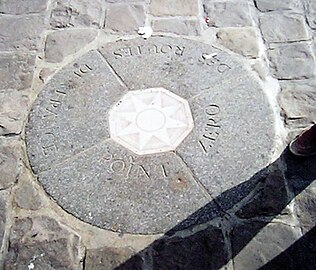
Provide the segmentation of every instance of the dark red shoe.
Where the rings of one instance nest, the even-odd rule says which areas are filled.
[[[316,153],[316,124],[314,124],[314,125],[305,130],[300,134],[293,140],[291,142],[289,146],[290,151],[295,155],[298,156],[308,156],[315,155]]]

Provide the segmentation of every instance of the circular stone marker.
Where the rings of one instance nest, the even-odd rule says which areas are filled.
[[[218,200],[218,206],[225,209],[244,196],[242,188],[247,180],[268,164],[273,146],[274,130],[273,115],[264,93],[256,79],[238,60],[229,54],[206,44],[184,39],[161,37],[153,37],[147,40],[138,39],[105,44],[97,50],[91,51],[62,69],[46,84],[33,105],[26,131],[27,149],[31,167],[46,191],[65,210],[84,221],[105,229],[140,234],[164,233],[192,215],[196,216],[205,205],[220,196],[227,200]],[[210,216],[219,209],[214,208],[205,213]]]

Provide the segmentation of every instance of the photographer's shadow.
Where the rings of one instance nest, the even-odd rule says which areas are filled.
[[[242,256],[241,251],[263,230],[268,230],[264,237],[259,237],[264,242],[291,242],[292,246],[286,248],[271,256],[276,257],[262,269],[316,269],[316,259],[315,245],[303,243],[315,243],[315,226],[312,230],[314,220],[309,223],[310,227],[306,227],[307,233],[300,239],[291,240],[291,234],[287,237],[287,232],[291,233],[291,229],[283,230],[291,227],[287,225],[280,225],[276,230],[277,223],[271,222],[276,218],[285,221],[292,216],[288,206],[294,198],[300,194],[311,185],[316,178],[316,157],[300,158],[294,156],[286,149],[276,161],[265,168],[243,183],[225,192],[174,227],[163,236],[119,266],[115,270],[131,269],[180,270],[217,270],[225,266],[228,262]],[[265,263],[259,260],[258,265],[249,265],[253,262],[245,261],[235,265],[234,270],[257,269]],[[299,247],[300,252],[293,252]],[[315,265],[310,265],[314,259]],[[279,243],[278,249],[283,245]],[[269,236],[269,230],[273,233]],[[259,247],[265,249],[265,245]],[[271,254],[272,250],[266,253]],[[238,258],[239,262],[243,259]],[[280,236],[277,235],[280,230]]]

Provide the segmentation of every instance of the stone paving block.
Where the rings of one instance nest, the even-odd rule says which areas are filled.
[[[101,55],[97,51],[92,51],[76,60],[61,72],[57,73],[45,86],[48,96],[39,97],[33,105],[32,111],[42,116],[37,119],[29,117],[27,128],[27,134],[32,133],[34,137],[34,148],[30,149],[30,160],[38,162],[38,168],[32,168],[36,174],[39,168],[46,169],[53,163],[60,162],[64,159],[109,138],[107,111],[112,104],[119,99],[126,89],[117,80]],[[81,113],[86,108],[89,113]],[[117,89],[109,94],[110,89]],[[76,120],[80,114],[80,121]],[[55,138],[59,138],[57,142]]]
[[[10,234],[9,242],[10,242],[7,256],[5,262],[5,270],[28,269],[43,269],[48,270],[63,269],[76,270],[82,268],[83,252],[80,237],[66,227],[60,224],[55,220],[46,216],[40,216],[36,217],[15,218]]]
[[[121,270],[125,269],[127,270],[131,269],[135,270],[139,270],[143,269],[143,262],[142,258],[138,254],[133,257],[134,252],[128,247],[124,248],[104,247],[105,248],[92,249],[88,249],[86,254],[85,263],[85,268],[88,270],[99,270],[114,269]]]
[[[116,32],[127,33],[136,33],[139,27],[144,26],[145,20],[145,9],[144,5],[134,4],[119,4],[117,5],[111,5],[108,7],[106,20],[105,25],[108,28]]]
[[[86,27],[99,28],[103,26],[102,17],[102,7],[101,3],[97,0],[92,1],[86,0],[81,1],[71,0],[63,1],[55,0],[52,4],[53,7],[50,18],[50,24],[52,28],[57,28],[80,27]]]
[[[260,16],[260,26],[263,36],[264,40],[267,42],[287,42],[307,40],[310,38],[305,21],[305,17],[301,15],[297,14],[285,13],[268,13]]]
[[[173,19],[164,19],[154,20],[153,23],[153,30],[156,32],[167,32],[176,34],[181,35],[186,35],[195,36],[199,35],[200,31],[200,26],[197,20],[187,20],[175,19],[171,18]]]
[[[2,90],[0,93],[0,135],[17,135],[21,133],[23,126],[23,124],[26,119],[28,111],[30,101],[28,95],[21,91],[11,90]]]
[[[47,4],[48,0],[26,0],[22,1],[16,0],[2,0],[0,3],[0,13],[9,14],[13,14],[17,15],[21,14],[40,13],[45,11],[47,7]]]
[[[7,218],[8,210],[8,205],[9,193],[6,191],[0,190],[0,250],[2,247],[3,243],[3,239],[5,231],[5,227]],[[1,267],[2,259],[2,255],[0,252],[0,269]]]
[[[152,253],[153,269],[181,269],[188,270],[192,269],[207,270],[214,270],[219,269],[226,264],[228,260],[228,256],[222,231],[218,228],[210,225],[205,229],[188,236],[181,237],[177,236],[170,238],[165,238],[155,241],[152,245]]]
[[[23,168],[23,172],[19,175],[18,185],[14,192],[14,199],[17,206],[24,209],[31,210],[36,210],[40,209],[43,205],[44,203],[39,192],[38,187],[36,187],[34,182],[35,180],[31,173],[25,168]]]
[[[304,127],[312,123],[316,118],[316,106],[315,108],[316,100],[316,80],[303,80],[301,81],[285,81],[281,82],[281,91],[278,98],[285,117],[286,124],[292,127]]]
[[[281,270],[287,270],[291,269],[296,270],[314,270],[316,263],[316,226],[305,234],[291,246],[286,250],[265,265],[259,270],[270,270],[274,269]]]
[[[264,177],[260,180],[260,186],[257,190],[254,195],[241,209],[236,212],[237,216],[247,219],[262,216],[275,216],[281,213],[286,206],[290,200],[288,196],[283,175],[279,168],[275,165],[270,165],[268,175]]]
[[[253,58],[258,58],[260,49],[259,46],[258,37],[254,28],[245,27],[243,28],[223,28],[218,31],[217,36],[217,41],[221,44],[229,49],[246,57]]]
[[[299,0],[272,0],[274,1],[268,0],[255,0],[255,4],[258,9],[263,12],[278,10],[294,10],[296,11],[302,8],[302,6]]]
[[[263,266],[275,257],[292,245],[300,236],[300,229],[279,223],[272,223],[268,224],[260,221],[248,221],[236,226],[233,230],[231,236],[234,265],[234,270],[256,270]],[[290,256],[286,258],[291,262],[291,258]]]
[[[38,49],[39,43],[41,36],[42,32],[45,28],[44,16],[40,15],[28,15],[19,17],[13,16],[0,16],[0,51],[27,51],[34,50]]]
[[[280,45],[276,45],[272,47],[268,50],[268,55],[270,62],[270,67],[273,74],[276,78],[281,79],[303,79],[310,78],[315,76],[315,59],[310,44],[306,42],[299,43],[293,43]]]
[[[305,16],[307,16],[307,20],[308,24],[309,25],[311,29],[316,30],[316,12],[312,13],[309,13]]]
[[[10,53],[11,54],[5,53],[7,54],[0,54],[0,79],[1,83],[0,87],[0,91],[8,89],[21,90],[31,88],[32,78],[33,80],[33,74],[35,63],[35,54],[31,53],[24,54]]]
[[[205,16],[209,18],[208,26],[221,27],[235,27],[252,26],[253,24],[249,7],[248,3],[243,2],[238,4],[234,2],[206,2],[203,7],[204,7]]]
[[[198,2],[197,0],[152,0],[150,3],[149,10],[150,14],[151,14],[155,16],[197,16],[199,11]]]
[[[66,57],[77,52],[85,46],[93,41],[97,36],[97,31],[92,29],[75,29],[67,30],[65,29],[48,34],[45,45],[45,59],[47,62],[51,62],[55,63],[63,61],[65,57]]]
[[[2,138],[0,141],[0,189],[5,189],[13,185],[17,180],[17,179],[19,172],[19,165],[22,155],[22,151],[21,146],[19,142],[15,140],[9,140]]]
[[[305,0],[306,11],[306,15],[307,21],[311,29],[316,30],[316,2],[312,0]]]
[[[314,181],[306,188],[306,189],[295,198],[296,205],[295,210],[296,208],[296,213],[299,220],[300,224],[303,228],[304,231],[306,232],[310,230],[315,226],[316,222],[316,181]],[[315,179],[316,180],[316,176]]]
[[[61,164],[39,174],[41,182],[48,193],[57,199],[62,207],[84,221],[106,229],[131,233],[140,233],[144,234],[165,232],[192,213],[206,204],[209,199],[194,180],[189,171],[178,157],[174,154],[170,153],[151,156],[138,156],[111,141],[109,141]],[[164,175],[164,167],[168,174]],[[98,168],[96,171],[90,168]]]
[[[315,232],[316,212],[316,202],[315,198],[316,188],[316,156],[307,157],[302,159],[301,157],[297,157],[292,155],[288,155],[286,160],[287,164],[286,177],[287,177],[290,190],[295,196],[294,200],[295,204],[294,211],[296,214],[303,233],[307,233],[314,230]],[[314,260],[316,259],[314,256]]]

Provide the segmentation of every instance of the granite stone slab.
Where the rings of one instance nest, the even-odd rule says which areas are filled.
[[[46,84],[33,106],[27,127],[27,147],[31,166],[45,189],[65,210],[84,221],[103,228],[115,231],[148,234],[165,232],[199,211],[215,197],[244,183],[260,170],[267,165],[273,147],[274,125],[271,109],[263,91],[256,79],[240,61],[227,53],[210,45],[184,39],[155,36],[148,40],[138,39],[110,43],[100,46],[99,51],[92,51],[61,70]],[[193,117],[194,127],[186,139],[172,152],[137,155],[110,139],[108,122],[109,110],[129,91],[153,88],[162,87],[188,101]],[[221,200],[221,206],[225,209],[245,195],[241,189],[237,192],[226,193],[225,200]]]
[[[125,88],[119,82],[99,52],[90,52],[67,67],[54,76],[45,86],[32,108],[27,127],[27,135],[28,153],[34,172],[45,168],[55,162],[59,162],[63,159],[84,150],[109,137],[107,113],[110,107],[124,92]]]
[[[195,180],[190,172],[181,159],[171,152],[164,154],[139,156],[110,140],[84,152],[53,168],[39,174],[39,178],[45,189],[64,209],[85,221],[106,229],[132,233],[163,233],[203,206],[209,201],[209,197]]]
[[[198,94],[206,88],[221,83],[227,83],[240,77],[246,76],[246,71],[240,68],[240,64],[226,53],[209,45],[189,40],[172,38],[151,37],[148,41],[140,39],[114,43],[105,45],[100,47],[100,51],[125,83],[130,90],[135,90],[156,87],[162,87],[184,98],[189,98]]]
[[[5,226],[7,218],[6,216],[8,212],[8,201],[9,195],[7,191],[2,191],[4,190],[0,191],[0,248],[2,247],[3,243],[3,238],[5,230]]]
[[[4,269],[10,270],[23,269],[43,269],[47,270],[60,269],[82,269],[82,264],[84,252],[80,237],[67,227],[59,223],[55,220],[47,216],[36,216],[38,217],[15,218],[10,232],[8,252],[5,261]]]
[[[263,92],[253,78],[249,77],[234,81],[230,85],[224,86],[219,85],[211,88],[200,95],[190,100],[192,113],[194,120],[195,126],[193,131],[176,150],[181,157],[194,174],[208,190],[213,197],[216,197],[238,185],[248,180],[257,172],[268,164],[273,146],[274,126],[272,112],[267,100]],[[242,198],[244,194],[234,194],[222,203],[230,205],[232,201]]]

